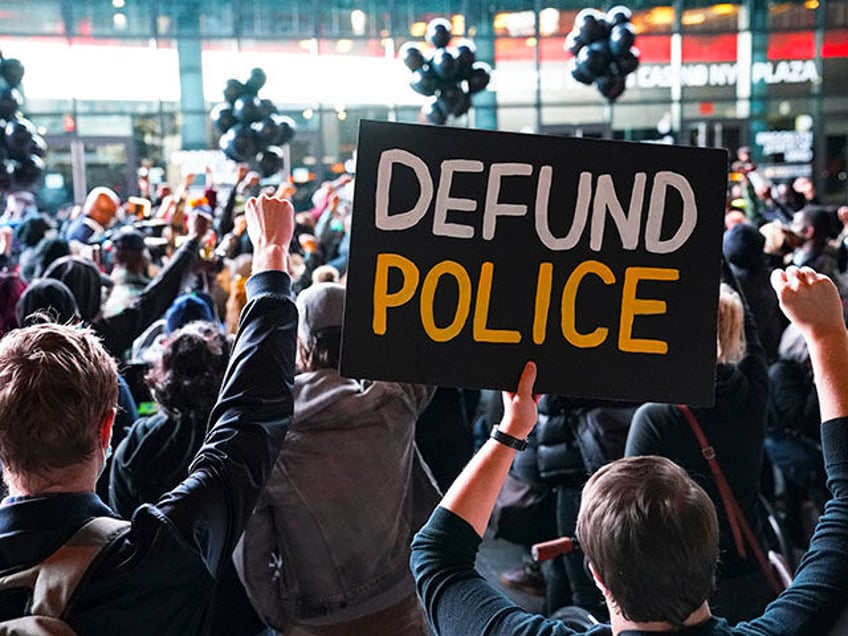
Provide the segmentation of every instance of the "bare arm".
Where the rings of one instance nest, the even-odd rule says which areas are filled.
[[[808,268],[789,267],[785,271],[777,270],[772,274],[771,282],[778,296],[782,310],[801,331],[808,345],[818,392],[822,422],[848,415],[848,335],[843,318],[841,302],[835,286],[829,278]]]
[[[497,498],[513,460],[516,451],[490,438],[476,454],[451,486],[441,502],[441,506],[451,511],[469,523],[482,538]],[[536,401],[533,396],[533,387],[536,377],[536,365],[528,361],[523,371],[515,394],[505,394],[504,399],[505,412],[499,427],[501,431],[519,439],[525,439],[535,424],[537,417]]]

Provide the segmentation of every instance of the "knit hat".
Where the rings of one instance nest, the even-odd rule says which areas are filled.
[[[731,264],[743,269],[752,270],[760,269],[765,266],[764,253],[765,238],[756,227],[746,223],[742,223],[734,226],[725,232],[723,242],[723,253]]]
[[[16,228],[16,234],[24,247],[31,248],[36,246],[43,238],[45,234],[52,226],[44,216],[40,215],[26,217]]]
[[[212,310],[208,302],[192,293],[178,296],[167,311],[165,316],[166,324],[166,333],[170,334],[187,324],[191,322],[199,320],[211,322],[215,321]]]
[[[304,343],[308,343],[325,335],[340,333],[343,322],[345,287],[336,283],[316,283],[301,292],[298,296],[296,302],[299,314],[298,336]]]
[[[91,322],[100,315],[101,308],[103,279],[100,271],[92,261],[78,256],[65,256],[52,263],[45,273],[44,277],[60,280],[68,287],[75,297],[80,314],[84,321]]]
[[[70,249],[69,244],[66,240],[56,237],[48,237],[41,240],[36,246],[33,258],[34,262],[32,272],[24,274],[30,279],[41,277],[49,266],[56,260],[62,257],[70,254]]]
[[[46,314],[55,322],[62,324],[67,324],[79,318],[76,301],[70,289],[61,281],[49,278],[34,280],[24,292],[17,304],[17,318],[19,325],[24,326],[28,324],[27,319],[36,312],[42,312]]]

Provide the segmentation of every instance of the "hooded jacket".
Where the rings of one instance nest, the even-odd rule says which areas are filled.
[[[438,492],[414,445],[415,422],[435,392],[428,387],[380,382],[368,383],[342,378],[334,368],[296,375],[294,418],[286,441],[234,558],[249,597],[265,621],[278,630],[289,620],[308,624],[331,624],[349,621],[378,612],[415,594],[408,564],[411,538],[438,502]]]

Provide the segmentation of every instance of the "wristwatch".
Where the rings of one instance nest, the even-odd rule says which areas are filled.
[[[527,439],[521,439],[508,434],[500,430],[496,424],[491,431],[491,437],[498,442],[516,450],[521,451],[527,448],[528,444]]]

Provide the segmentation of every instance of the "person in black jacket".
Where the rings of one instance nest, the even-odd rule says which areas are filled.
[[[765,435],[768,392],[768,379],[765,353],[760,343],[752,314],[743,304],[742,296],[723,283],[719,301],[718,334],[718,364],[716,373],[715,404],[711,407],[692,407],[691,411],[702,428],[745,518],[765,550],[765,518],[759,498]],[[659,455],[670,459],[687,470],[711,497],[718,511],[721,555],[716,596],[711,601],[716,612],[734,622],[759,615],[774,595],[752,551],[737,545],[719,490],[698,441],[681,409],[677,405],[649,403],[639,408],[634,416],[626,445],[626,456]]]
[[[128,527],[115,536],[92,565],[62,618],[79,634],[196,634],[202,629],[213,589],[267,478],[291,419],[297,316],[287,272],[287,252],[294,224],[291,203],[265,197],[248,201],[248,227],[254,247],[253,274],[247,284],[248,302],[242,314],[235,345],[219,397],[209,419],[213,424],[191,466],[189,476],[155,503],[137,508]],[[94,483],[105,462],[117,395],[115,364],[90,330],[54,324],[44,324],[16,330],[0,341],[0,457],[10,494],[0,507],[0,571],[20,570],[45,560],[93,517],[114,515],[94,493]],[[18,589],[0,592],[0,620],[21,616],[28,610],[29,598]]]

